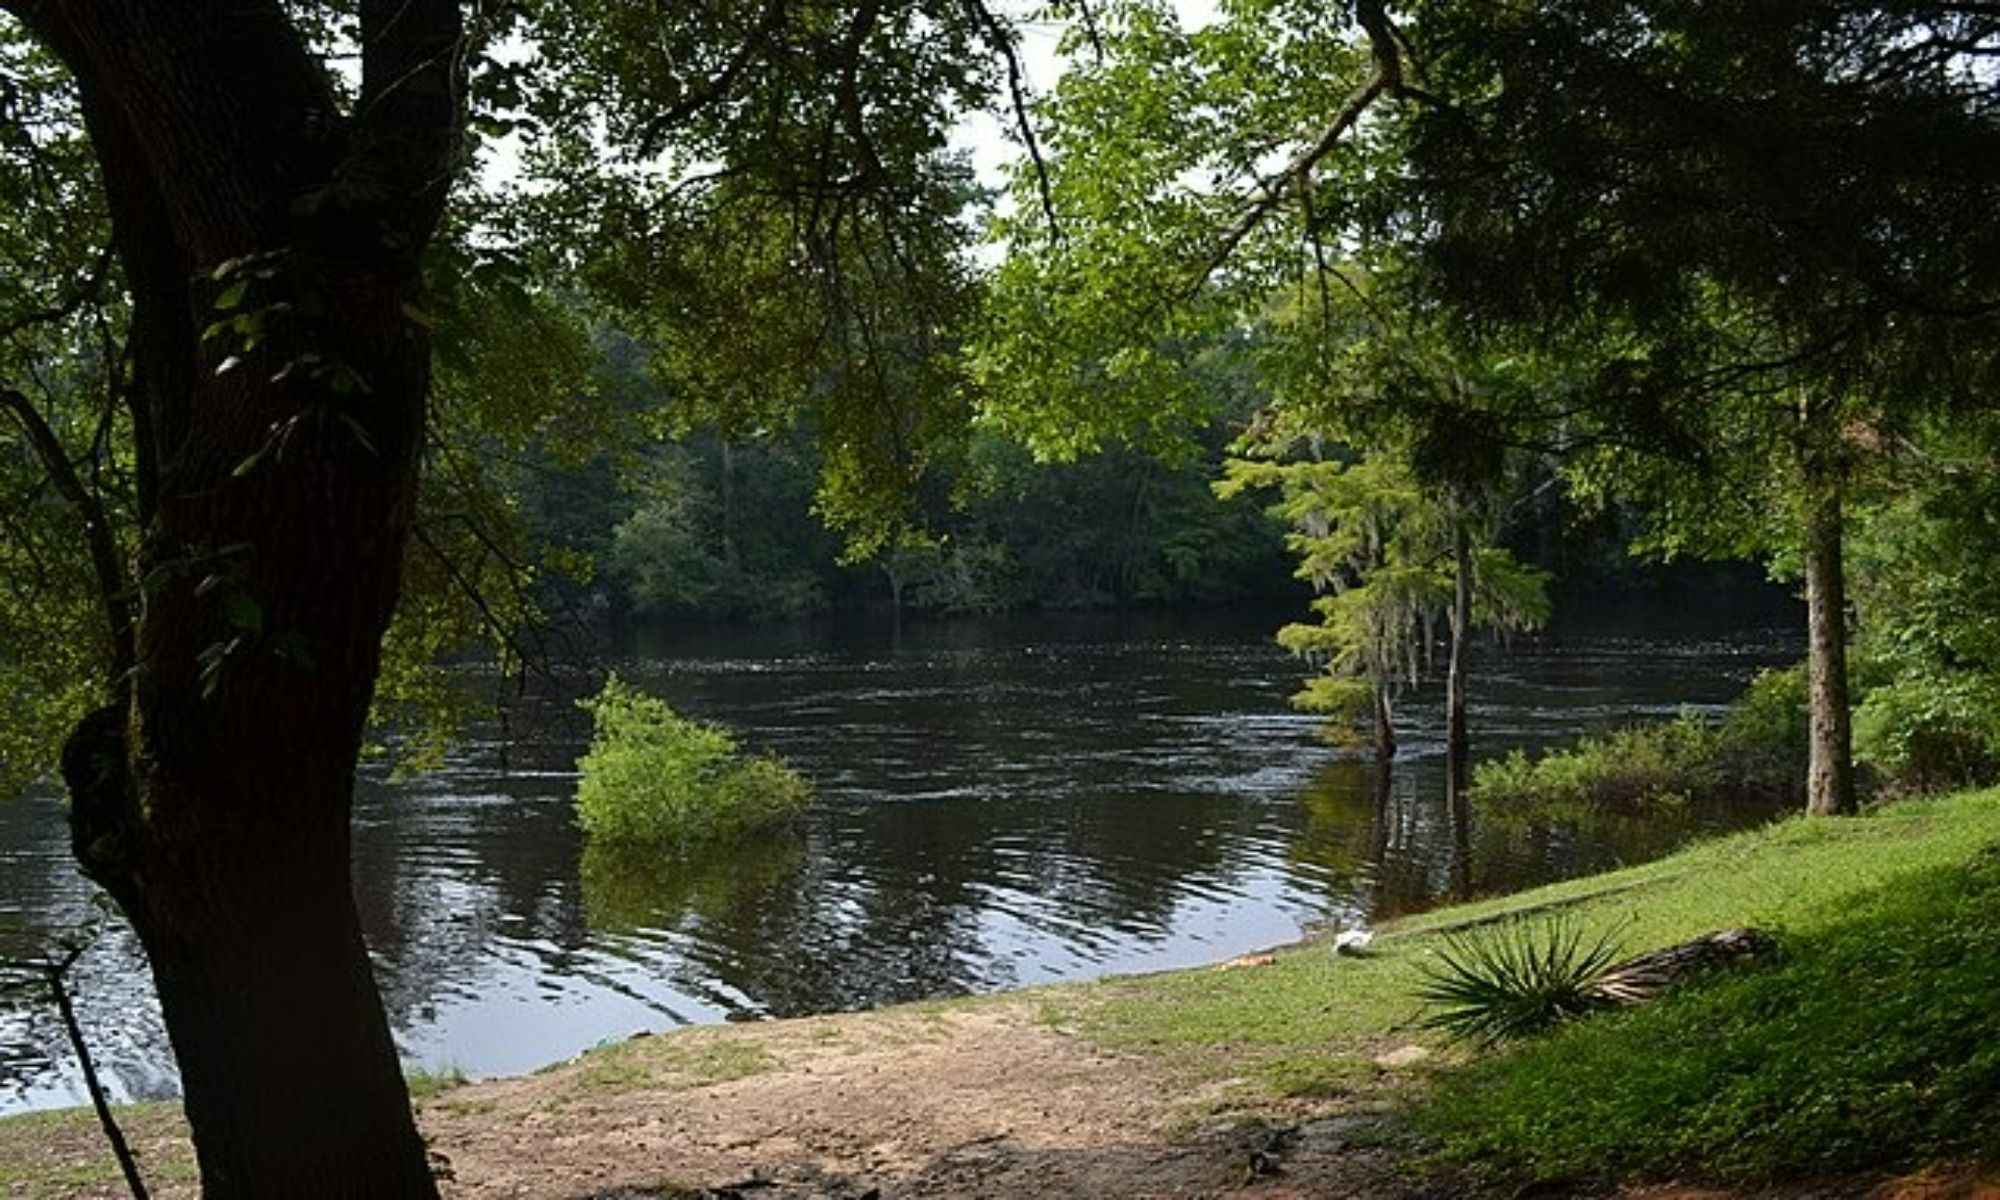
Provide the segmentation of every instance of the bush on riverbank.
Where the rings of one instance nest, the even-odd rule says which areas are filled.
[[[1476,766],[1471,797],[1486,811],[1505,816],[1531,815],[1546,819],[1574,819],[1604,812],[1633,813],[1661,806],[1678,806],[1694,795],[1791,796],[1801,790],[1807,752],[1805,688],[1801,667],[1761,672],[1720,723],[1688,712],[1672,721],[1636,726],[1584,738],[1574,747],[1532,758],[1520,751]]]
[[[577,762],[582,775],[577,792],[578,821],[593,839],[626,844],[690,843],[737,838],[794,819],[810,801],[811,789],[804,779],[773,756],[741,757],[735,740],[724,729],[683,718],[662,701],[637,690],[612,675],[599,695],[578,702],[594,718],[594,736],[588,752]]]

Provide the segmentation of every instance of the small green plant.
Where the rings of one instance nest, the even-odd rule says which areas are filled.
[[[593,718],[595,731],[589,750],[577,763],[582,774],[577,793],[578,822],[593,839],[632,844],[689,843],[733,839],[789,821],[805,808],[812,792],[805,780],[773,756],[741,757],[736,742],[724,729],[684,718],[659,699],[639,691],[613,675],[596,696],[578,702]]]
[[[1535,1035],[1604,1006],[1591,987],[1620,954],[1613,931],[1589,939],[1579,923],[1563,915],[1539,923],[1510,920],[1445,937],[1434,961],[1419,963],[1425,979],[1417,995],[1436,1009],[1423,1020],[1425,1027],[1443,1030],[1451,1037],[1490,1045]]]
[[[406,1085],[412,1099],[427,1099],[468,1084],[469,1079],[462,1069],[453,1064],[432,1068],[414,1064],[405,1064],[404,1071]]]

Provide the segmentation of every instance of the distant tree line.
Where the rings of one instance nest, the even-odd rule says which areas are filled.
[[[809,415],[787,427],[730,439],[708,426],[665,437],[637,436],[578,458],[561,445],[489,446],[486,468],[519,512],[524,539],[553,566],[542,575],[543,608],[604,620],[765,622],[831,613],[959,614],[1028,610],[1202,608],[1246,602],[1277,608],[1304,603],[1312,588],[1298,577],[1282,516],[1214,494],[1233,450],[1270,400],[1240,373],[1211,380],[1222,394],[1213,418],[1171,457],[1119,445],[1069,461],[1041,461],[1016,441],[991,431],[969,433],[917,488],[906,524],[892,537],[860,554],[817,505],[824,465]],[[1518,560],[1546,571],[1556,619],[1583,617],[1589,608],[1692,593],[1714,607],[1745,606],[1757,621],[1783,622],[1789,615],[1755,564],[1659,563],[1633,557],[1627,547],[1644,530],[1639,516],[1617,505],[1580,508],[1560,489],[1542,487],[1496,521],[1496,537]],[[647,376],[643,346],[623,334],[597,336],[600,391],[636,415],[659,407],[658,384]]]

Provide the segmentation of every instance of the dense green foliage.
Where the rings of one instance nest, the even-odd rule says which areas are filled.
[[[1858,622],[1856,752],[1875,765],[1893,787],[1916,790],[1991,780],[2000,769],[2000,526],[1996,526],[1995,433],[1983,418],[1905,446],[1892,465],[1899,485],[1860,515],[1849,547]]]
[[[1532,757],[1521,750],[1476,765],[1471,795],[1484,811],[1503,819],[1573,820],[1606,813],[1630,814],[1684,802],[1691,796],[1795,795],[1799,790],[1806,747],[1806,710],[1801,668],[1762,672],[1719,721],[1688,712],[1673,720],[1637,725],[1581,739],[1575,746]]]
[[[723,729],[682,718],[662,701],[626,684],[613,675],[595,697],[578,702],[593,717],[594,733],[590,748],[578,762],[577,821],[593,840],[619,844],[683,845],[736,839],[793,820],[809,802],[812,790],[805,780],[772,756],[740,756],[735,739]]]
[[[597,563],[600,569],[585,586],[558,579],[554,587],[572,603],[585,599],[641,619],[776,620],[824,612],[890,608],[929,613],[1210,605],[1249,598],[1287,603],[1299,594],[1285,562],[1282,526],[1252,508],[1220,504],[1208,489],[1222,455],[1220,429],[1204,435],[1190,457],[1166,462],[1132,451],[1112,451],[1071,463],[1037,463],[1020,447],[987,433],[974,437],[959,460],[934,465],[929,483],[913,498],[907,526],[872,550],[858,548],[825,517],[814,496],[824,465],[811,431],[796,429],[736,443],[701,430],[672,441],[642,443],[615,462],[604,456],[575,469],[553,462],[520,479],[523,519],[530,539]],[[650,384],[626,380],[616,386],[657,395]]]
[[[1594,1018],[1522,1051],[1456,1071],[1434,1093],[1422,1119],[1451,1159],[1539,1177],[1764,1179],[1895,1168],[1966,1155],[2000,1155],[2000,924],[2000,841],[1976,853],[1842,896],[1839,915],[1817,911],[1789,931],[1781,964],[1692,985],[1638,1011]]]

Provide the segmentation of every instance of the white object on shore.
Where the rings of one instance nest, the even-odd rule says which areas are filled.
[[[1358,956],[1371,944],[1375,936],[1373,931],[1364,927],[1357,927],[1339,932],[1334,938],[1332,944],[1332,951],[1336,956],[1344,954]]]

